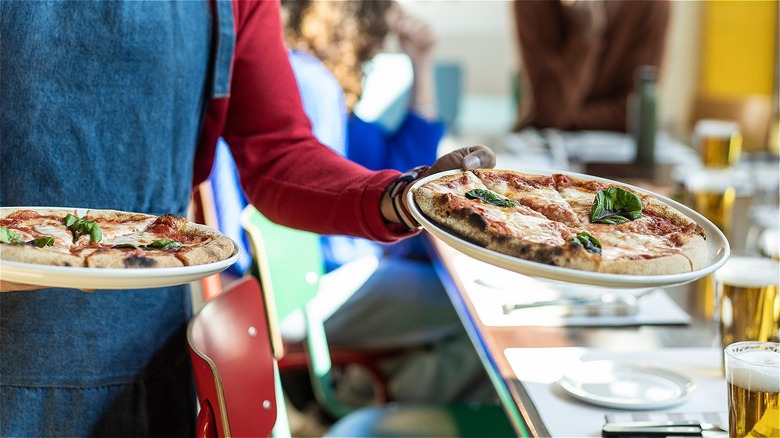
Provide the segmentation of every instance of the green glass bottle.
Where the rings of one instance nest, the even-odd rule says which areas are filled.
[[[657,123],[657,101],[656,86],[657,70],[655,66],[647,65],[642,65],[635,71],[635,88],[629,97],[628,106],[628,115],[629,131],[636,147],[635,163],[643,165],[651,165],[655,163],[655,158]]]

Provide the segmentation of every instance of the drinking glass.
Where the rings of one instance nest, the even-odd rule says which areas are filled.
[[[769,341],[780,342],[780,296],[777,291],[780,280],[780,262],[768,258],[732,256],[714,275],[719,299],[721,344],[723,347],[739,341]]]
[[[780,342],[739,342],[727,346],[724,351],[728,393],[729,437],[780,437],[780,412],[778,406],[778,400],[780,389]]]
[[[725,170],[701,169],[688,176],[685,181],[690,206],[711,221],[728,236],[731,227],[733,214],[733,207],[736,197],[736,187],[735,176],[732,172]]]
[[[703,165],[710,168],[724,168],[733,166],[740,160],[742,149],[742,137],[738,123],[721,120],[704,119],[697,122],[694,128],[693,141],[699,152]]]

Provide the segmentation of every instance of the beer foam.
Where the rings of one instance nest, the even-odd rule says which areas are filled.
[[[755,350],[744,352],[740,354],[735,358],[731,356],[728,360],[727,380],[734,385],[753,391],[758,391],[774,393],[780,392],[780,352]]]
[[[775,258],[780,258],[780,230],[774,229],[776,230],[765,230],[762,234],[760,238],[759,249],[765,254],[770,257]]]
[[[715,278],[718,283],[739,287],[748,288],[758,288],[770,285],[776,285],[780,284],[780,262],[768,258],[754,257],[736,257],[732,256],[723,266],[715,272]]]
[[[723,137],[727,138],[736,133],[740,132],[739,124],[730,121],[710,119],[705,119],[697,122],[694,131],[696,136],[703,137]]]

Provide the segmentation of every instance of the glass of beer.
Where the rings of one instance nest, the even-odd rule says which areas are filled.
[[[780,343],[772,342],[755,342],[750,341],[731,344],[725,348],[726,378],[728,389],[729,437],[780,437],[780,414],[778,403],[780,388]]]
[[[716,168],[724,168],[732,166],[740,160],[742,149],[742,137],[738,123],[720,120],[704,119],[697,122],[694,129],[694,144],[698,148],[702,162],[705,167]]]
[[[719,300],[720,318],[720,331],[722,347],[740,341],[767,341],[780,342],[780,295],[778,295],[778,285],[780,281],[780,262],[764,257],[746,257],[732,256],[715,274]]]
[[[736,190],[734,182],[734,176],[731,172],[722,170],[702,169],[690,175],[685,182],[691,207],[711,221],[727,235],[731,226],[733,214],[733,207],[736,197]]]

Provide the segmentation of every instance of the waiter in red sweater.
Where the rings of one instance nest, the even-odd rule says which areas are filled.
[[[0,91],[0,206],[43,206],[119,210],[159,215],[165,213],[186,214],[192,185],[209,176],[218,138],[223,137],[237,161],[242,185],[249,200],[270,219],[285,225],[324,234],[348,234],[388,243],[416,234],[416,225],[406,212],[402,187],[426,170],[416,169],[403,178],[398,170],[371,171],[341,157],[317,141],[312,134],[283,41],[278,1],[198,1],[168,2],[0,2],[0,70],[3,76]],[[0,417],[0,436],[194,437],[196,430],[196,401],[185,331],[192,312],[188,285],[140,289],[132,282],[117,284],[125,289],[83,291],[62,287],[21,292],[0,278]],[[436,161],[427,173],[452,168],[492,166],[496,159],[489,149],[476,146],[455,151]]]

